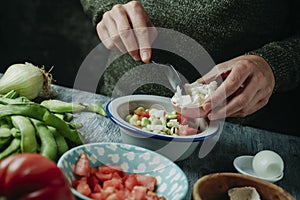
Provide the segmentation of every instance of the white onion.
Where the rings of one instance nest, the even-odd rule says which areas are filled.
[[[52,77],[50,73],[45,71],[44,68],[40,68],[30,63],[26,62],[27,63],[14,64],[8,67],[8,68],[3,75],[0,80],[0,94],[4,94],[14,89],[20,96],[26,97],[31,100],[37,98],[42,91],[47,97],[49,95],[51,82],[52,82]]]

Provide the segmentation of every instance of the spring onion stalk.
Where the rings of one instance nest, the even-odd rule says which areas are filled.
[[[0,94],[4,94],[12,90],[14,90],[21,96],[27,97],[30,100],[34,99],[42,93],[47,97],[50,93],[52,78],[50,71],[46,72],[44,68],[40,68],[30,63],[26,62],[23,64],[14,64],[8,67],[8,68],[3,75],[0,80]]]

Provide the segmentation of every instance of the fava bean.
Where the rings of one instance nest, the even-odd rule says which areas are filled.
[[[177,114],[169,113],[170,114],[166,114],[165,117],[167,119],[176,119],[177,118]]]
[[[16,153],[20,151],[20,146],[21,140],[17,138],[14,138],[11,142],[9,146],[3,151],[0,154],[0,160],[13,154],[14,153]]]
[[[11,119],[13,124],[16,128],[20,130],[21,136],[21,142],[20,146],[21,148],[21,152],[37,152],[38,142],[37,144],[35,129],[34,127],[28,118],[20,115],[13,115],[15,116],[11,116]]]
[[[8,128],[1,127],[0,130],[0,150],[5,149],[3,148],[7,148],[6,147],[12,139],[12,135],[10,129]]]
[[[0,118],[5,116],[14,115],[21,115],[32,118],[42,121],[47,125],[52,126],[58,129],[61,134],[68,139],[76,144],[82,144],[83,142],[78,133],[76,129],[71,129],[67,123],[53,114],[46,108],[45,107],[35,103],[32,103],[28,104],[15,104],[1,105],[0,103]]]
[[[105,116],[107,116],[107,115],[104,109],[100,104],[94,103],[73,102],[66,102],[58,100],[53,99],[51,100],[46,100],[40,103],[47,108],[52,112],[59,113],[69,113],[85,111],[92,112]]]
[[[82,111],[86,109],[86,107],[80,103],[74,102],[66,102],[54,99],[50,99],[52,100],[45,100],[40,103],[41,105],[46,107],[47,108],[52,112],[59,113],[74,112],[78,112]]]
[[[86,107],[85,111],[93,112],[99,114],[103,116],[107,116],[107,114],[105,110],[100,104],[94,103],[80,103]]]
[[[147,117],[143,117],[141,121],[141,126],[145,127],[150,124],[151,124],[151,122]]]
[[[52,133],[55,139],[57,147],[57,152],[58,156],[60,156],[64,154],[65,152],[69,150],[68,144],[67,143],[64,137],[58,132],[56,128],[49,126],[48,127],[49,131]]]
[[[46,125],[40,121],[39,120],[31,119],[32,123],[33,123],[41,142],[40,154],[54,161],[58,160],[57,159],[57,145],[55,139],[53,135]]]

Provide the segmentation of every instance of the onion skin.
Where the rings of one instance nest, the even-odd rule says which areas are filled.
[[[21,96],[27,97],[30,100],[34,99],[39,96],[40,93],[43,92],[44,88],[48,89],[52,78],[45,70],[38,67],[30,63],[26,63],[22,64],[21,63],[10,65],[3,75],[0,80],[0,94],[5,94],[9,91],[14,90]]]

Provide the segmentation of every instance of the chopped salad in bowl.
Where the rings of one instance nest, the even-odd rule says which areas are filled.
[[[218,121],[212,121],[202,118],[187,118],[174,111],[174,108],[171,102],[171,98],[167,97],[152,95],[139,95],[137,94],[118,97],[111,100],[106,106],[106,111],[108,116],[113,122],[119,126],[121,135],[121,139],[123,143],[131,144],[147,148],[160,153],[174,161],[183,160],[190,156],[201,143],[203,141],[211,138],[217,134],[220,126]]]
[[[162,109],[138,107],[138,108],[134,109],[132,113],[128,114],[125,119],[128,123],[142,129],[143,130],[165,135],[182,136],[193,135],[198,134],[205,130],[208,125],[206,119],[202,118],[189,119],[176,112],[177,111],[168,112]]]

